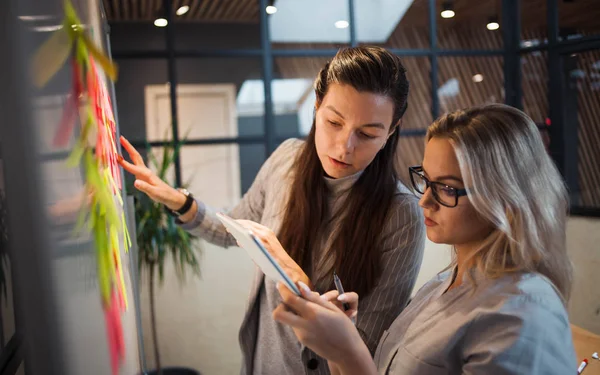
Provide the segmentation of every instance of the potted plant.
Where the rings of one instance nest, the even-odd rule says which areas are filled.
[[[139,252],[138,263],[140,278],[142,274],[146,274],[149,290],[149,299],[151,323],[151,331],[156,364],[156,368],[148,374],[171,375],[180,374],[199,375],[198,371],[182,368],[161,368],[159,345],[157,333],[155,292],[157,284],[161,286],[164,278],[164,269],[165,261],[169,255],[172,257],[179,280],[184,282],[188,271],[197,276],[201,275],[198,259],[194,245],[197,239],[174,223],[174,217],[170,215],[162,205],[151,200],[144,194],[134,189],[137,241]],[[151,149],[147,147],[148,160],[159,178],[165,181],[169,170],[174,164],[175,159],[181,144],[170,143],[163,147],[159,162]]]

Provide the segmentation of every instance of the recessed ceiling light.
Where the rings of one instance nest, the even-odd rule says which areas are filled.
[[[274,6],[270,5],[266,7],[266,13],[269,14],[273,14],[277,12],[277,8]]]
[[[347,28],[349,26],[349,22],[345,20],[340,20],[335,22],[335,27],[341,29]]]
[[[499,25],[497,17],[490,17],[488,22],[487,26],[486,26],[488,30],[495,30],[499,29],[500,25]]]
[[[189,11],[189,6],[185,5],[180,7],[179,7],[176,12],[177,15],[180,16],[184,15],[185,14]]]
[[[154,25],[157,27],[164,27],[168,25],[168,21],[164,18],[158,18],[154,21]]]
[[[484,78],[482,74],[475,74],[472,78],[473,81],[477,83],[482,82]]]
[[[487,29],[492,31],[495,30],[499,29],[499,23],[495,22],[491,22],[487,24]]]
[[[448,19],[449,18],[453,18],[455,16],[455,12],[452,10],[445,10],[441,12],[441,17],[444,18]]]
[[[442,4],[442,11],[440,14],[442,18],[447,18],[445,19],[451,18],[455,16],[455,11],[454,13],[452,2],[448,1],[447,1]]]

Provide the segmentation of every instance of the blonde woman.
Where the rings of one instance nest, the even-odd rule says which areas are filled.
[[[503,105],[489,105],[455,112],[442,117],[428,128],[423,165],[410,169],[414,189],[422,195],[419,203],[424,213],[428,239],[434,242],[453,245],[456,256],[450,268],[424,285],[383,335],[374,357],[370,356],[349,318],[355,311],[342,312],[337,306],[302,286],[304,299],[294,296],[284,287],[278,287],[284,301],[274,312],[275,319],[292,327],[301,342],[329,361],[332,373],[345,374],[564,374],[575,373],[576,363],[566,305],[570,292],[572,268],[565,249],[565,224],[567,209],[566,189],[557,170],[545,151],[539,132],[530,118],[519,110]],[[348,292],[344,297],[357,310],[358,296]]]

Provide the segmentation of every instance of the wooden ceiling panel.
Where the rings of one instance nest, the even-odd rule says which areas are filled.
[[[183,16],[177,16],[177,21],[184,22],[216,22],[239,23],[256,23],[259,21],[258,0],[172,0],[173,13],[182,6],[186,5],[190,7],[189,11]],[[103,1],[109,21],[140,22],[152,21],[158,17],[163,16],[162,8],[163,0],[103,0]]]
[[[173,14],[180,6],[187,5],[191,8],[186,15],[177,17],[178,21],[187,22],[259,23],[259,0],[173,0]],[[453,0],[453,7],[456,13],[455,17],[451,19],[442,19],[439,14],[442,7],[442,1],[438,0],[436,4],[436,12],[438,20],[438,30],[443,33],[445,29],[465,28],[471,25],[485,23],[490,16],[496,15],[500,20],[501,25],[510,25],[511,20],[505,22],[501,19],[501,6],[502,0]],[[565,28],[574,29],[584,34],[600,34],[600,0],[558,0],[560,26]],[[103,0],[109,21],[137,21],[142,22],[151,21],[162,15],[162,6],[163,0]],[[530,34],[542,36],[546,35],[546,0],[521,0],[522,29],[524,38]],[[428,0],[413,0],[413,3],[401,21],[399,26],[404,29],[418,29],[427,28],[428,12]],[[296,0],[277,0],[281,1],[298,1]]]

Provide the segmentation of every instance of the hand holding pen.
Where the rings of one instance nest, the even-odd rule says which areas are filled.
[[[341,282],[335,274],[334,279],[337,290],[331,290],[319,296],[319,293],[312,291],[306,284],[300,281],[296,283],[301,292],[302,296],[307,300],[307,296],[317,297],[324,301],[330,302],[337,308],[342,311],[345,315],[351,319],[352,323],[356,324],[358,309],[359,297],[357,293],[351,292],[344,292]],[[286,288],[278,286],[280,293],[282,292],[280,288],[290,290]],[[335,281],[336,277],[338,281]]]
[[[334,281],[335,286],[338,292],[340,297],[344,295],[345,293],[342,285],[340,280],[335,271],[334,271],[333,275]],[[345,311],[349,310],[350,307],[348,303],[344,302],[343,303],[342,305],[344,310]]]
[[[342,308],[346,315],[350,317],[353,323],[356,324],[356,320],[358,305],[358,300],[359,296],[355,293],[345,293],[341,281],[337,275],[334,270],[333,276],[334,282],[337,291],[337,295],[336,300],[342,303]],[[329,292],[323,295],[327,295]]]

